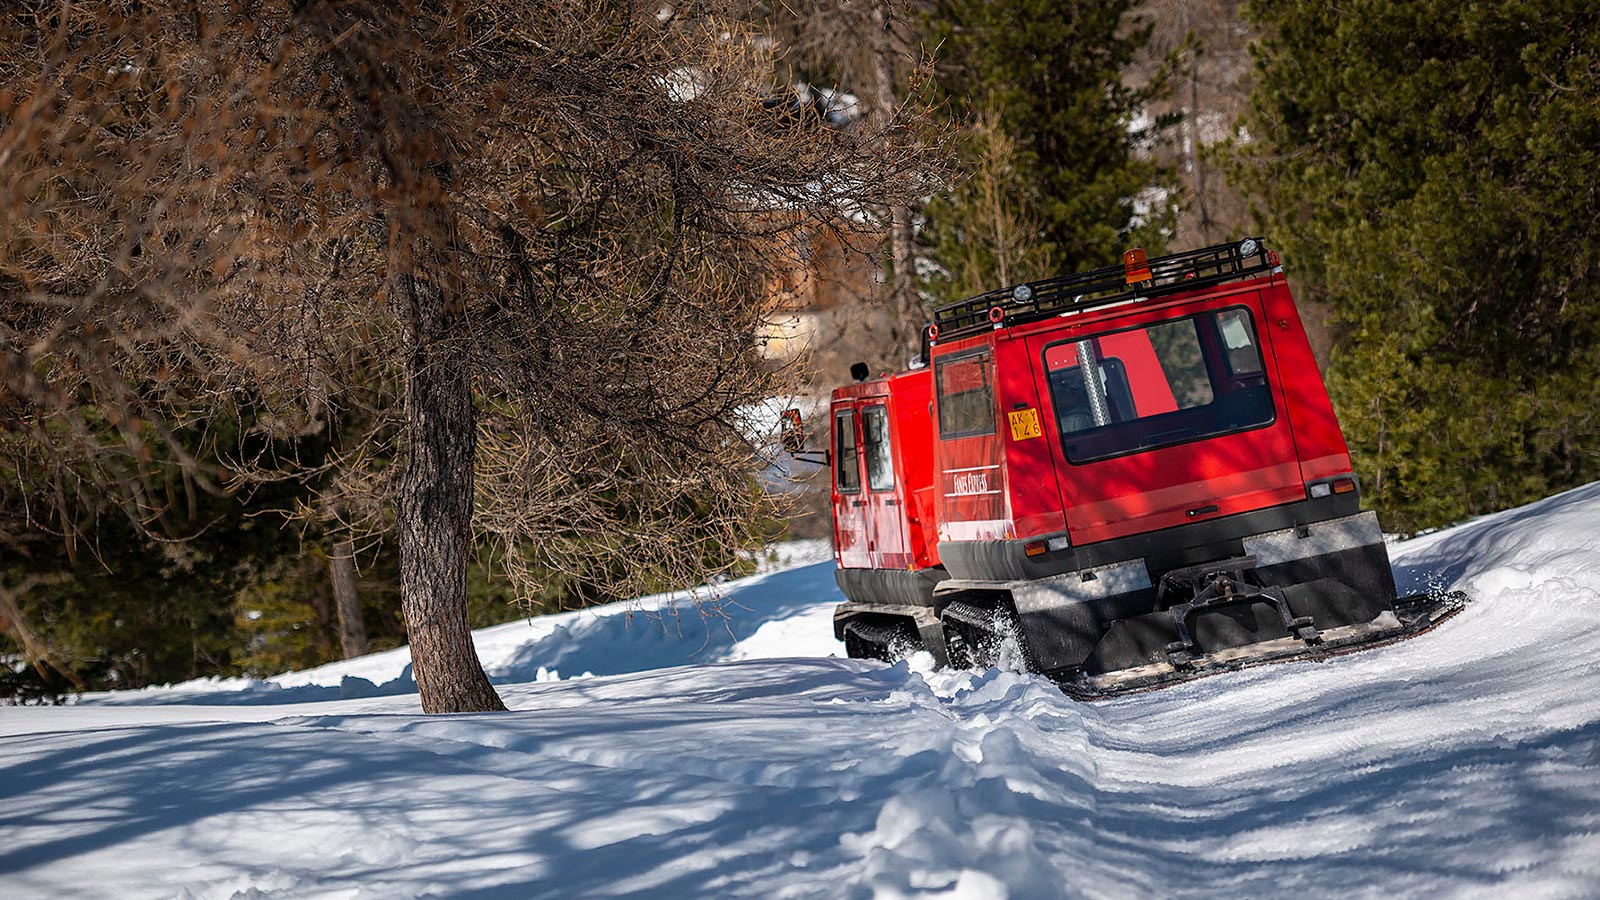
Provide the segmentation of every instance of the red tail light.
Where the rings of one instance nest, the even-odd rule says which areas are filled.
[[[1358,489],[1358,485],[1353,474],[1347,474],[1307,484],[1307,490],[1308,496],[1313,499],[1323,498],[1336,494],[1345,494],[1354,492]]]

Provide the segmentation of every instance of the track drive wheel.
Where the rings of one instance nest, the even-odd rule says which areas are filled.
[[[886,662],[894,662],[924,648],[914,623],[900,618],[853,618],[843,626],[844,640],[848,658],[874,659]]]
[[[940,615],[946,642],[946,648],[951,668],[1026,668],[1017,645],[1017,618],[1007,607],[997,610],[956,600],[947,605]]]

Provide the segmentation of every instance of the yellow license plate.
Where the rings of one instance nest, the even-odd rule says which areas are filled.
[[[1034,408],[1011,411],[1008,415],[1012,439],[1018,441],[1042,436],[1042,430],[1038,413]]]

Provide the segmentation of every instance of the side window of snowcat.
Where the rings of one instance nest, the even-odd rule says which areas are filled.
[[[887,410],[883,405],[865,407],[862,411],[862,446],[867,474],[868,489],[876,492],[892,490],[894,486],[894,476]]]
[[[978,352],[937,360],[935,366],[940,438],[945,439],[991,434],[995,429],[994,399],[990,373],[990,355],[987,349]]]
[[[1252,317],[1244,307],[1223,310],[1046,346],[1043,357],[1063,448],[1070,463],[1083,463],[1259,427],[1274,421],[1275,415]]]
[[[1217,323],[1221,339],[1225,349],[1231,374],[1238,377],[1263,374],[1263,362],[1256,344],[1256,336],[1247,312],[1235,309],[1221,312],[1217,316]]]
[[[834,417],[835,449],[834,456],[836,487],[840,493],[854,493],[860,490],[860,472],[857,452],[854,410],[837,410]]]

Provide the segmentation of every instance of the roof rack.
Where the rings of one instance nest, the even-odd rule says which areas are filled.
[[[1255,237],[1148,260],[1150,279],[1130,285],[1127,281],[1128,267],[1120,265],[989,291],[935,310],[933,321],[937,340],[946,341],[994,329],[1041,320],[1062,313],[1108,305],[1138,298],[1149,298],[1190,291],[1276,270],[1280,265],[1279,254],[1268,249],[1263,238]]]

